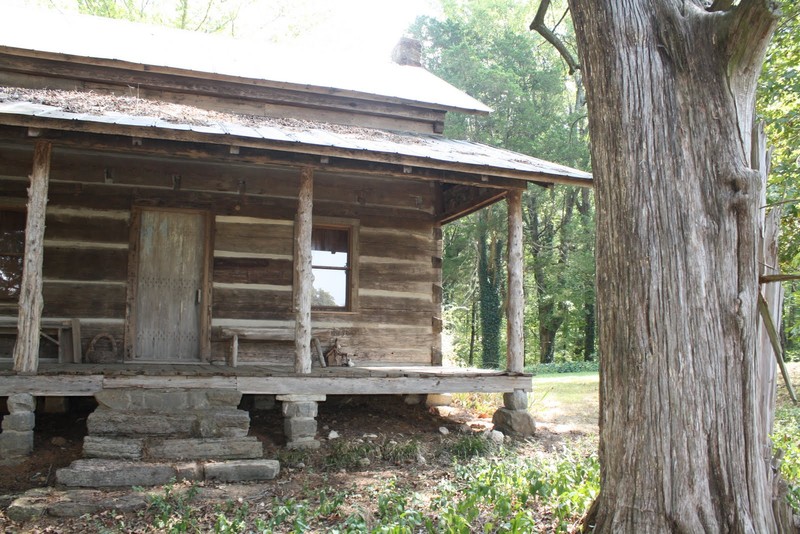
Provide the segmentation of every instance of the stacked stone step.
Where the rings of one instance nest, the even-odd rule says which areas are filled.
[[[87,419],[88,434],[84,440],[84,456],[88,458],[123,459],[152,461],[169,460],[221,460],[262,458],[262,446],[256,437],[247,436],[250,420],[248,412],[237,409],[242,394],[235,390],[189,389],[105,389],[95,395],[99,407]]]
[[[21,393],[9,396],[7,400],[7,406],[10,413],[4,416],[2,422],[2,431],[0,435],[0,464],[15,464],[24,460],[33,451],[35,418],[34,412],[36,405],[35,399],[31,394]]]

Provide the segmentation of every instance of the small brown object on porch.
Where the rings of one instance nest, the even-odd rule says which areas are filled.
[[[354,365],[350,356],[342,350],[341,344],[338,338],[335,338],[332,347],[325,353],[325,360],[329,367],[340,366],[346,367]]]

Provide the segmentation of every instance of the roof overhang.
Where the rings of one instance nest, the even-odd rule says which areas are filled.
[[[167,120],[157,117],[107,111],[93,113],[66,111],[69,105],[55,106],[22,100],[11,100],[0,90],[0,125],[27,129],[28,135],[50,137],[57,143],[76,145],[102,145],[122,151],[161,152],[175,155],[196,153],[199,143],[209,158],[216,154],[262,162],[266,159],[278,164],[339,169],[344,172],[377,173],[409,179],[428,180],[486,188],[519,189],[531,182],[543,185],[557,183],[591,187],[593,177],[588,173],[521,154],[476,143],[452,140],[436,135],[406,133],[305,121],[260,118],[245,124],[231,116],[191,123]],[[148,140],[146,148],[141,140]]]

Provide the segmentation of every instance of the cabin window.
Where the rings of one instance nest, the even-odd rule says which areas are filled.
[[[347,227],[319,226],[315,225],[312,230],[312,258],[313,286],[314,292],[312,302],[312,308],[316,310],[347,311],[351,310],[352,266],[352,229]]]
[[[22,279],[25,237],[26,214],[23,210],[0,209],[0,301],[18,300]]]

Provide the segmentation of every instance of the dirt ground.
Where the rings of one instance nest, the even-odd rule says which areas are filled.
[[[289,498],[306,494],[310,489],[347,488],[356,494],[364,493],[366,500],[369,492],[360,490],[381,481],[395,479],[400,486],[418,488],[422,493],[448,477],[453,462],[443,451],[463,436],[491,429],[492,403],[502,402],[499,395],[479,407],[465,408],[464,404],[471,404],[471,399],[458,399],[449,407],[428,408],[422,403],[408,406],[402,396],[386,396],[365,397],[331,397],[319,406],[318,426],[321,445],[320,450],[308,452],[286,451],[283,433],[283,422],[278,403],[273,409],[255,410],[251,399],[245,398],[240,408],[249,409],[251,416],[251,433],[263,443],[265,458],[277,458],[282,462],[279,478],[265,484],[225,485],[201,483],[201,495],[206,501],[227,502],[240,491],[239,502],[254,502],[261,506],[271,498]],[[94,408],[93,399],[72,400],[67,414],[37,414],[34,454],[26,461],[16,466],[0,466],[0,532],[57,532],[61,533],[115,531],[121,518],[110,510],[104,514],[71,518],[44,517],[32,523],[16,524],[5,517],[4,511],[17,496],[34,488],[54,488],[56,470],[81,457],[82,441],[86,433],[86,418]],[[412,440],[418,443],[419,454],[413,460],[391,461],[374,455],[368,464],[345,469],[325,463],[337,454],[336,449],[344,444],[374,445],[377,451],[388,443],[407,443]],[[561,447],[565,442],[581,438],[588,433],[549,420],[538,425],[536,437],[515,441],[516,452],[525,456],[545,453]],[[151,527],[136,527],[130,522],[130,532],[152,532]],[[130,521],[141,521],[135,514],[126,518]],[[329,440],[332,431],[339,435]],[[596,435],[588,434],[588,439],[596,439]]]

